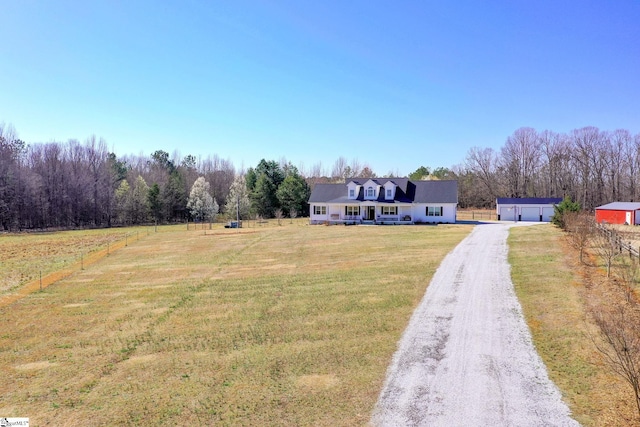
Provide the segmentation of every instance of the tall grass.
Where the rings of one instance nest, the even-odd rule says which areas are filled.
[[[34,424],[71,425],[365,425],[374,405],[397,342],[442,258],[470,231],[470,226],[404,227],[377,227],[309,226],[283,220],[283,227],[269,226],[238,230],[215,229],[191,231],[179,229],[152,234],[44,290],[0,309],[0,366],[4,387],[0,400],[0,413],[4,416],[29,416]]]

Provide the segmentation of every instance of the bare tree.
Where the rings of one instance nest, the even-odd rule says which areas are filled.
[[[572,140],[573,152],[572,161],[575,163],[576,171],[579,177],[580,189],[577,200],[581,205],[587,209],[591,209],[601,204],[605,199],[605,180],[604,176],[606,168],[606,155],[609,143],[608,135],[595,127],[585,127],[583,128],[574,130],[571,135]]]
[[[640,318],[637,303],[633,302],[616,304],[610,309],[601,304],[591,310],[594,321],[598,328],[601,341],[592,337],[594,344],[611,370],[620,376],[632,386],[637,410],[640,415]]]
[[[535,130],[531,128],[525,127],[516,130],[512,136],[508,137],[506,142],[501,151],[500,163],[507,178],[508,188],[507,193],[513,197],[524,197],[536,195],[535,178],[539,170],[541,153],[537,134]]]
[[[475,176],[485,188],[490,199],[493,200],[500,194],[497,173],[497,166],[498,160],[497,155],[492,148],[486,148],[472,147],[467,154],[466,162],[466,166]]]
[[[331,174],[331,178],[335,181],[340,182],[345,182],[346,177],[349,173],[350,168],[347,163],[347,161],[344,157],[340,156],[335,162],[333,166]]]
[[[375,172],[374,172],[368,164],[365,164],[359,174],[360,177],[365,178],[375,178],[376,176]]]
[[[638,261],[632,257],[627,258],[622,258],[622,260],[616,267],[617,282],[623,293],[627,302],[629,303],[633,301],[634,289],[638,281],[640,270]]]
[[[608,154],[604,155],[606,187],[606,200],[617,200],[628,199],[628,193],[623,185],[623,178],[629,179],[631,158],[627,156],[633,139],[628,131],[619,129],[611,133],[608,148]]]
[[[278,225],[281,225],[281,222],[284,217],[284,215],[282,209],[279,208],[275,210],[274,215],[278,222]]]
[[[569,242],[575,249],[579,251],[579,258],[581,263],[583,263],[583,255],[594,232],[595,222],[592,216],[585,212],[573,212],[572,211],[563,213],[563,219]]]
[[[564,197],[568,196],[575,200],[575,194],[570,194],[576,174],[570,173],[570,167],[571,151],[570,142],[566,135],[546,130],[538,135],[541,153],[541,162],[542,164],[540,172],[542,188],[541,186],[541,193],[550,197]]]
[[[596,231],[593,235],[593,243],[592,247],[596,254],[605,262],[608,279],[611,276],[611,270],[614,259],[621,254],[621,247],[616,234],[602,225],[597,225]]]

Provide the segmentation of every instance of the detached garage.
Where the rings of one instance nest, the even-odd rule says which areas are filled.
[[[503,221],[520,221],[543,222],[549,222],[554,213],[554,206],[560,203],[563,199],[559,198],[498,198],[496,202],[497,219]]]
[[[640,202],[614,202],[596,208],[595,213],[596,222],[600,223],[621,224],[628,224],[636,225],[640,224]]]

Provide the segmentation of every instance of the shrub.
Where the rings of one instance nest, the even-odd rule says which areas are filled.
[[[551,219],[551,222],[555,225],[563,229],[567,228],[566,227],[565,214],[571,212],[581,212],[581,205],[577,202],[573,202],[569,197],[565,197],[558,205],[554,206],[554,214]]]

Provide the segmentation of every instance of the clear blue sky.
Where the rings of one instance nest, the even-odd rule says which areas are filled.
[[[130,1],[0,0],[0,122],[13,125],[22,139],[30,143],[102,137],[118,155],[149,154],[156,150],[230,159],[237,168],[255,166],[261,158],[277,160],[283,157],[306,168],[320,161],[328,171],[339,156],[370,164],[376,173],[397,172],[404,175],[422,166],[449,167],[463,162],[470,146],[500,148],[515,129],[525,126],[562,132],[589,125],[605,130],[625,129],[640,133],[640,2],[636,0],[596,1],[529,0],[491,1],[254,0],[212,1]]]

